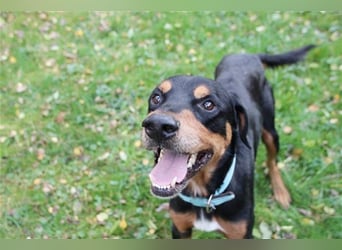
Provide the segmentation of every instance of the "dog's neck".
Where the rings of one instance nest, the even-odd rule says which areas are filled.
[[[228,148],[218,163],[215,169],[212,174],[210,181],[206,184],[206,190],[207,188],[209,194],[211,194],[221,187],[229,171],[233,164],[234,159],[236,156],[236,144],[238,134],[237,132],[233,132],[232,139],[230,144]]]
[[[217,162],[216,166],[211,166],[212,170],[208,171],[208,170],[204,168],[191,179],[186,189],[182,193],[188,196],[195,197],[208,197],[221,187],[224,181],[233,162],[235,154],[236,143],[238,134],[237,131],[233,131],[232,140],[226,151],[219,161]]]
[[[236,154],[234,154],[231,165],[230,165],[222,183],[220,187],[215,190],[216,191],[212,193],[207,197],[200,197],[188,196],[183,194],[179,194],[179,197],[184,201],[193,205],[193,206],[205,208],[207,213],[211,213],[212,211],[216,209],[216,207],[232,200],[235,198],[235,194],[232,192],[228,190],[228,188],[232,180],[235,171],[236,163]]]

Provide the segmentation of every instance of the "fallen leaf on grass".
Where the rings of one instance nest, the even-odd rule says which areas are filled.
[[[92,225],[92,226],[97,224],[97,219],[93,217],[87,217],[86,220],[87,223],[91,225]]]
[[[261,222],[259,226],[259,229],[261,233],[261,238],[264,239],[271,239],[272,236],[272,232],[270,226],[265,222]]]
[[[151,220],[150,219],[147,223],[149,229],[148,233],[149,235],[153,235],[155,232],[157,228],[157,227],[153,221]]]
[[[48,212],[53,215],[56,215],[59,210],[59,207],[57,206],[49,206],[48,208]]]
[[[284,128],[283,126],[283,132],[286,134],[291,134],[293,132],[293,128],[289,126],[285,126]]]
[[[68,216],[66,220],[69,224],[78,224],[79,222],[79,217],[76,215],[72,216]]]
[[[25,117],[25,113],[21,112],[20,110],[16,110],[16,116],[20,119],[26,118]]]
[[[47,13],[43,12],[39,13],[39,18],[42,20],[46,20],[48,17]]]
[[[129,179],[131,183],[136,181],[136,174],[132,174]]]
[[[312,209],[317,213],[322,213],[322,212],[324,208],[325,204],[321,203],[317,203],[319,204],[314,204],[309,207]]]
[[[74,201],[72,209],[73,209],[74,214],[78,214],[82,211],[83,207],[82,203],[80,201],[76,200],[77,201]]]
[[[107,213],[103,212],[102,212],[100,213],[96,216],[96,218],[98,223],[103,224],[108,218],[109,217]]]
[[[63,178],[59,180],[59,183],[63,185],[67,184],[67,180]]]
[[[56,63],[56,60],[53,58],[49,58],[51,59],[47,59],[44,64],[45,64],[45,66],[49,68],[53,67]]]
[[[58,141],[58,137],[54,136],[52,137],[51,138],[51,142],[56,143],[58,143],[59,139]]]
[[[251,16],[250,14],[249,20],[252,22],[256,20],[257,19],[257,15],[253,14]]]
[[[256,31],[259,32],[263,32],[267,29],[266,28],[265,26],[258,26],[257,28],[256,26]]]
[[[110,153],[109,152],[105,152],[104,154],[98,157],[98,160],[101,161],[106,160],[110,155]]]
[[[104,20],[100,20],[100,23],[98,27],[99,31],[104,32],[109,31],[110,29],[110,23],[109,25],[108,21]]]
[[[195,49],[191,48],[188,52],[189,55],[195,55],[197,53]]]
[[[148,166],[149,164],[149,160],[148,159],[144,159],[143,158],[142,163],[144,166]]]
[[[16,86],[16,92],[18,93],[22,93],[26,91],[27,90],[27,86],[22,83],[19,82]]]
[[[318,68],[319,66],[319,64],[317,63],[310,63],[308,66],[311,68]]]
[[[74,156],[78,157],[82,156],[84,151],[83,147],[79,146],[78,146],[74,148],[73,151]]]
[[[300,148],[293,148],[291,151],[291,155],[296,158],[300,158],[303,154],[304,150]]]
[[[33,184],[37,186],[41,184],[42,180],[41,178],[36,178],[33,182]]]
[[[169,211],[169,203],[167,202],[160,204],[156,210],[156,212],[167,211]]]
[[[55,92],[46,98],[46,102],[49,103],[53,102],[58,100],[60,96],[60,92],[59,91],[55,91]]]
[[[121,221],[120,219],[119,227],[123,230],[125,230],[127,227],[127,223],[125,219],[125,217],[122,217]]]
[[[17,136],[17,132],[15,130],[11,130],[9,136],[11,138],[15,138]]]
[[[294,226],[282,226],[279,228],[283,231],[287,232],[291,232],[293,230]]]
[[[339,197],[339,192],[337,190],[333,189],[330,190],[330,195],[333,197]]]
[[[63,124],[65,121],[66,112],[59,112],[55,119],[55,122],[58,124]]]
[[[332,100],[333,104],[335,104],[339,103],[340,99],[340,95],[339,94],[335,94],[333,98],[333,102]]]
[[[319,190],[315,189],[311,189],[311,193],[312,197],[318,197],[319,193]]]
[[[74,187],[71,187],[70,190],[70,194],[74,196],[75,197],[77,197],[79,195],[79,191]]]
[[[169,23],[167,23],[164,25],[164,29],[167,30],[172,30],[173,29],[173,25]]]
[[[326,157],[323,159],[324,163],[328,165],[333,163],[333,158],[331,157]]]
[[[122,161],[126,161],[127,159],[127,155],[124,151],[120,151],[119,154],[119,156]]]
[[[54,187],[49,183],[45,182],[43,183],[43,187],[42,189],[45,194],[48,194],[54,191]]]
[[[320,109],[318,105],[314,104],[311,105],[306,109],[310,112],[316,112]]]
[[[299,208],[298,211],[299,213],[307,217],[313,216],[312,215],[312,211],[307,209]]]
[[[77,54],[76,54],[72,52],[64,51],[66,52],[63,52],[64,57],[65,57],[70,60],[75,60],[77,58]]]
[[[337,118],[333,118],[329,120],[330,124],[337,124],[338,123],[338,119]]]
[[[43,148],[39,148],[38,150],[37,148],[37,152],[36,155],[38,160],[40,161],[44,159],[45,155],[45,150]]]
[[[15,57],[13,56],[12,55],[9,59],[9,61],[11,64],[15,64],[17,61]]]
[[[41,108],[41,112],[42,116],[47,117],[49,115],[51,108],[52,107],[48,104],[44,104]]]
[[[82,37],[84,34],[83,30],[79,29],[78,28],[75,32],[75,35],[78,37]]]
[[[316,146],[317,144],[317,142],[315,140],[311,139],[307,140],[304,140],[303,143],[304,146],[307,147],[311,148]]]
[[[110,128],[112,129],[117,127],[118,123],[116,120],[112,120],[111,122],[110,120]]]
[[[323,210],[326,214],[330,215],[334,215],[335,213],[335,209],[327,206],[324,206]]]
[[[141,140],[137,140],[134,142],[134,146],[137,148],[141,147]]]
[[[150,228],[148,232],[148,235],[153,235],[155,233],[156,229],[154,228]]]
[[[306,85],[310,85],[312,83],[312,79],[310,78],[305,78],[304,81]]]
[[[316,223],[311,219],[307,218],[303,218],[301,221],[301,224],[304,225],[308,226],[312,226]]]
[[[284,240],[285,239],[297,239],[297,238],[296,234],[290,232],[286,232],[282,234]]]

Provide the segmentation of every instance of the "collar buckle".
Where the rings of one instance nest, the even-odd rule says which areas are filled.
[[[212,193],[208,199],[206,206],[206,211],[207,213],[211,213],[212,211],[216,209],[216,206],[215,208],[214,204],[211,203],[213,196],[213,195]]]

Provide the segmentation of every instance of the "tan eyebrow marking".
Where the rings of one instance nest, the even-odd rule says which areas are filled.
[[[195,98],[199,99],[209,95],[210,94],[210,90],[205,86],[203,85],[201,85],[196,88],[195,89],[193,93],[194,93]]]
[[[170,81],[166,80],[167,81],[162,82],[159,86],[158,88],[165,94],[166,93],[172,89],[172,83]]]

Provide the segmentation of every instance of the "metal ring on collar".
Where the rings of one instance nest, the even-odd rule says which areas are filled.
[[[214,205],[212,204],[211,203],[213,197],[213,193],[208,199],[206,208],[206,212],[208,213],[213,212],[211,211],[216,209]]]

